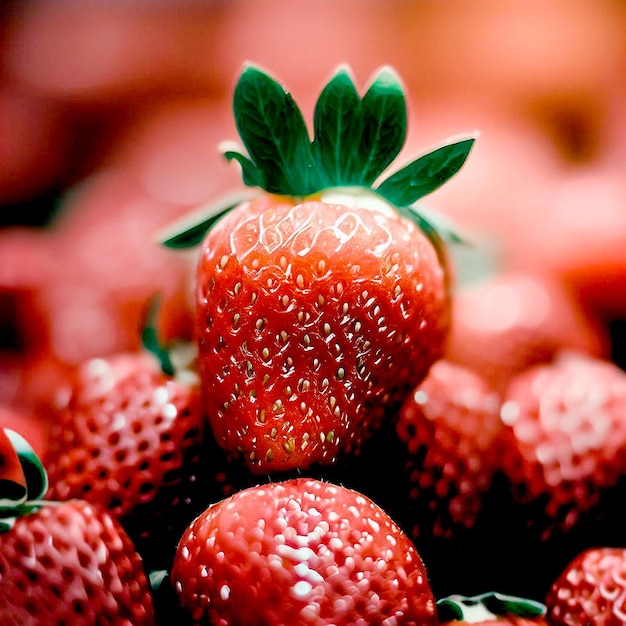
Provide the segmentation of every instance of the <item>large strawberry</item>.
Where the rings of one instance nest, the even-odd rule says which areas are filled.
[[[546,598],[549,623],[553,626],[620,626],[626,622],[626,549],[614,547],[595,547],[582,551],[566,566],[554,582]]]
[[[122,522],[146,560],[169,563],[177,541],[188,522],[212,500],[223,496],[217,484],[213,493],[207,485],[209,479],[208,468],[212,458],[197,376],[183,366],[174,369],[179,351],[158,351],[151,332],[151,346],[156,352],[143,351],[117,354],[107,358],[91,359],[77,368],[69,388],[65,404],[60,407],[52,425],[49,450],[45,460],[50,480],[48,497],[60,500],[82,498],[100,505]]]
[[[405,140],[407,112],[403,90],[395,74],[386,68],[376,75],[362,98],[343,67],[327,83],[316,104],[313,142],[295,102],[275,80],[255,67],[245,67],[234,91],[234,115],[247,155],[228,149],[225,155],[241,164],[245,184],[263,189],[255,198],[205,217],[163,238],[168,246],[202,243],[197,275],[197,315],[200,369],[207,412],[217,439],[224,448],[240,455],[256,474],[333,462],[340,452],[358,448],[360,440],[379,423],[386,409],[399,404],[441,354],[449,323],[448,277],[440,235],[413,203],[441,185],[463,165],[474,139],[455,140],[412,162],[378,184],[379,177],[398,154]]]
[[[464,626],[472,624],[483,626],[547,626],[546,617],[546,606],[542,603],[532,600],[494,592],[489,592],[474,596],[453,595],[438,600],[437,605],[440,626]]]
[[[2,491],[0,498],[0,623],[8,625],[26,624],[39,625],[76,624],[95,626],[99,624],[146,626],[154,624],[154,612],[148,583],[141,560],[128,536],[119,524],[100,507],[79,499],[62,502],[49,502],[40,500],[46,489],[47,478],[38,458],[21,435],[9,429],[0,430],[0,484]]]
[[[172,580],[182,605],[188,609],[194,623],[299,625],[311,624],[343,626],[349,624],[436,624],[435,602],[421,558],[408,538],[379,506],[358,492],[318,480],[302,478],[246,489],[209,508],[190,524],[180,542],[172,570]]]

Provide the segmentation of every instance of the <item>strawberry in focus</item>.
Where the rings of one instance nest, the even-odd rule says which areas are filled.
[[[315,106],[314,137],[312,142],[300,111],[283,87],[259,69],[249,66],[241,73],[233,98],[235,120],[246,151],[227,149],[224,155],[240,164],[245,184],[262,189],[255,197],[216,209],[163,238],[166,245],[176,248],[201,243],[197,274],[196,311],[199,364],[207,414],[217,441],[226,450],[242,459],[256,475],[334,463],[340,453],[358,451],[361,443],[381,423],[386,413],[395,409],[441,355],[449,325],[449,291],[443,237],[414,204],[418,199],[440,186],[460,169],[473,145],[473,138],[448,143],[412,162],[381,182],[377,180],[402,149],[406,134],[406,104],[403,89],[393,71],[383,67],[361,98],[345,68],[340,68],[323,89]]]
[[[75,623],[94,625],[104,623],[120,625],[150,626],[156,622],[148,582],[141,560],[128,536],[119,524],[100,507],[79,499],[62,502],[49,502],[39,500],[46,490],[47,478],[38,458],[22,437],[12,430],[0,430],[0,482],[3,490],[0,514],[0,624],[64,624]]]
[[[626,609],[626,552],[625,548],[609,547],[594,547],[583,551],[568,564],[554,582],[546,598],[549,623],[553,626],[577,626],[583,624],[590,624],[606,626],[616,626],[624,624]]]
[[[436,624],[435,603],[424,566],[414,546],[382,509],[358,492],[320,481],[302,478],[246,489],[210,507],[192,522],[181,539],[172,570],[172,581],[182,605],[187,608],[194,623],[250,623],[283,625],[316,624],[342,625],[361,623]]]

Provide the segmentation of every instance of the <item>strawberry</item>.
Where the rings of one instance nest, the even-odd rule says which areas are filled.
[[[172,569],[172,581],[182,605],[187,608],[194,623],[299,625],[304,624],[437,624],[435,604],[425,568],[414,546],[380,507],[356,491],[313,479],[300,478],[246,489],[210,507],[191,523],[181,539]]]
[[[618,626],[626,621],[626,552],[625,548],[595,547],[585,550],[576,556],[563,570],[553,583],[546,597],[547,613],[551,626],[577,626],[581,625]]]
[[[101,508],[79,499],[62,502],[48,502],[39,500],[45,491],[47,478],[38,458],[22,437],[9,429],[0,430],[0,472],[3,491],[0,512],[0,624],[106,624],[148,626],[156,622],[148,583],[141,560],[128,536],[119,524]]]
[[[599,321],[583,308],[563,282],[542,273],[505,270],[501,270],[465,283],[461,278],[453,300],[451,330],[446,349],[446,359],[468,367],[485,377],[494,390],[503,393],[512,376],[535,364],[552,361],[557,352],[565,348],[577,350],[598,357],[607,357],[609,353],[609,341],[606,330]]]
[[[428,374],[401,407],[396,428],[398,436],[406,445],[410,456],[405,468],[412,487],[409,496],[413,508],[419,506],[423,513],[415,514],[412,532],[415,539],[422,532],[427,514],[435,518],[427,530],[437,536],[450,537],[456,525],[471,529],[480,510],[482,497],[489,487],[493,474],[500,467],[502,450],[499,444],[501,425],[499,413],[500,399],[479,375],[464,367],[441,360],[432,366]]]
[[[83,498],[101,506],[122,523],[146,559],[153,557],[166,561],[173,553],[176,542],[189,521],[203,509],[211,495],[203,480],[210,449],[205,443],[205,420],[197,378],[182,366],[175,372],[172,363],[178,353],[159,352],[152,346],[162,361],[147,351],[115,354],[107,358],[91,359],[76,368],[64,405],[60,408],[51,427],[49,450],[45,460],[50,479],[49,499]],[[215,499],[223,495],[218,490]]]
[[[471,624],[477,624],[481,626],[547,626],[546,616],[546,606],[542,603],[532,600],[493,592],[489,592],[476,596],[453,595],[440,599],[437,603],[439,622],[441,626],[463,626]]]
[[[341,452],[358,451],[361,441],[380,424],[386,411],[398,406],[441,354],[449,322],[449,299],[446,263],[440,234],[412,204],[453,175],[463,164],[475,139],[451,142],[405,166],[372,189],[375,182],[399,152],[406,136],[406,105],[403,90],[395,74],[386,67],[374,77],[366,94],[361,99],[347,70],[340,67],[322,91],[315,109],[315,139],[311,142],[301,112],[281,85],[257,68],[248,65],[241,74],[234,95],[235,118],[247,155],[230,148],[224,154],[241,165],[245,184],[263,189],[257,196],[194,219],[163,235],[163,243],[173,247],[201,243],[196,289],[199,365],[208,416],[217,442],[259,474],[333,463]]]
[[[626,470],[626,462],[623,452],[626,445],[626,373],[611,362],[577,354],[564,354],[553,363],[538,365],[520,374],[513,379],[506,393],[501,413],[505,426],[504,436],[508,451],[503,460],[503,465],[520,503],[528,507],[527,518],[529,524],[536,526],[547,539],[555,529],[571,530],[599,503],[603,494],[617,483]]]

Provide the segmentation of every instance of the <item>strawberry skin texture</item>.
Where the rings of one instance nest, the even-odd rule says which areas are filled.
[[[573,559],[554,582],[546,598],[549,623],[553,626],[577,626],[591,624],[595,626],[622,626],[626,620],[626,550],[622,548],[613,548],[604,547],[587,549]]]
[[[423,563],[413,545],[382,509],[358,492],[313,479],[300,478],[244,490],[210,507],[191,523],[181,540],[172,570],[172,580],[182,605],[186,607],[195,621],[223,626],[230,624],[271,624],[275,625],[326,624],[340,626],[351,624],[436,624],[436,608]]]
[[[45,459],[49,480],[48,498],[62,500],[79,497],[102,506],[112,515],[123,522],[134,541],[139,540],[131,526],[148,535],[165,524],[169,515],[177,515],[173,505],[182,506],[185,495],[183,488],[193,481],[198,468],[206,425],[199,386],[182,382],[163,373],[156,360],[148,352],[116,354],[105,359],[90,359],[76,369],[64,405],[60,407],[52,426],[48,453]],[[191,518],[200,512],[201,508],[188,515],[180,529],[180,533]],[[152,524],[145,525],[146,514],[152,518]]]
[[[501,429],[499,397],[478,374],[469,369],[440,359],[431,368],[428,374],[402,406],[396,426],[398,437],[406,444],[408,459],[405,469],[410,485],[407,508],[411,511],[412,537],[432,535],[450,537],[455,529],[472,527],[480,510],[483,496],[489,488],[492,476],[500,468],[502,451],[499,441]]]
[[[361,439],[379,424],[386,410],[399,405],[442,352],[449,325],[449,302],[446,272],[432,243],[418,228],[382,202],[366,207],[349,197],[303,201],[266,195],[237,207],[210,230],[203,243],[197,272],[197,313],[200,369],[208,417],[219,444],[242,457],[255,474],[333,463],[339,452],[358,449]]]
[[[626,444],[626,373],[611,362],[576,354],[562,354],[554,363],[536,366],[515,377],[510,384],[501,409],[501,416],[505,425],[503,437],[508,450],[503,459],[503,467],[520,502],[526,504],[542,504],[546,533],[551,526],[571,529],[582,515],[599,502],[603,491],[615,485],[626,470],[623,451]],[[538,511],[532,516],[535,521],[541,519]]]
[[[16,624],[51,625],[56,624],[136,626],[150,626],[155,623],[154,612],[148,584],[142,562],[129,538],[116,521],[98,507],[81,500],[73,500],[63,503],[45,505],[36,512],[19,518],[11,530],[0,534],[0,623],[9,625]]]

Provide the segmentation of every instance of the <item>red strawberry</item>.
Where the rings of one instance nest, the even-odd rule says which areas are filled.
[[[585,311],[563,283],[554,278],[539,273],[503,271],[460,286],[453,299],[451,331],[446,350],[446,359],[473,369],[486,379],[495,390],[503,393],[512,376],[535,364],[551,361],[557,352],[565,348],[577,350],[598,357],[607,357],[609,353],[609,342],[607,334],[601,323]]]
[[[248,156],[230,149],[225,155],[241,164],[245,182],[268,192],[239,205],[214,226],[219,212],[181,236],[169,236],[168,245],[203,239],[197,275],[197,315],[200,369],[208,415],[217,440],[224,448],[242,457],[255,474],[333,463],[339,453],[358,449],[361,440],[379,424],[386,410],[398,406],[442,352],[448,325],[447,273],[440,240],[433,227],[411,206],[419,197],[437,188],[463,165],[474,139],[448,144],[418,159],[372,189],[376,180],[401,149],[406,134],[406,108],[403,91],[394,73],[384,68],[361,99],[348,73],[340,68],[323,90],[316,104],[315,139],[312,144],[299,110],[278,82],[250,66],[241,74],[234,96],[235,118]]]
[[[23,438],[9,430],[0,430],[0,474],[3,479],[2,509],[0,513],[0,624],[114,624],[153,625],[155,618],[149,587],[142,562],[128,536],[117,522],[101,508],[78,499],[62,503],[39,501],[46,487],[46,476],[36,457]],[[18,465],[22,473],[14,471]]]
[[[549,622],[551,626],[578,626],[582,625],[605,626],[620,626],[626,622],[626,548],[594,547],[583,551],[568,564],[553,583],[546,598]]]
[[[414,512],[412,532],[415,538],[423,533],[450,537],[455,527],[472,528],[480,510],[482,498],[490,485],[493,474],[500,468],[502,450],[498,442],[502,426],[499,415],[500,399],[478,374],[464,367],[440,360],[432,366],[427,376],[402,406],[396,427],[398,436],[406,445],[410,456],[405,468],[411,485],[409,508]]]
[[[547,537],[554,526],[567,530],[573,528],[581,516],[599,502],[603,492],[615,485],[626,470],[624,451],[626,444],[626,373],[611,362],[569,353],[551,364],[536,366],[515,377],[509,386],[501,412],[506,427],[505,434],[510,449],[504,458],[504,468],[512,483],[520,502],[538,508],[528,515],[528,521],[536,524]]]
[[[359,493],[330,483],[301,478],[247,489],[209,508],[193,521],[181,539],[172,570],[172,580],[182,605],[188,609],[195,623],[233,624],[256,623],[281,625],[316,624],[436,624],[435,604],[423,563],[411,542],[380,507]]]
[[[546,606],[542,603],[531,600],[493,592],[489,592],[476,596],[469,597],[458,595],[454,595],[441,599],[437,603],[439,622],[441,626],[463,626],[471,624],[476,624],[482,626],[547,626],[546,616]]]
[[[205,420],[197,378],[183,368],[175,375],[164,372],[158,360],[147,352],[117,354],[105,359],[91,359],[76,369],[66,403],[59,411],[51,428],[50,446],[46,461],[50,482],[48,497],[60,500],[82,498],[100,505],[122,522],[144,556],[161,556],[167,561],[168,541],[172,552],[179,537],[189,521],[204,508],[211,494],[203,492],[200,505],[190,495],[198,489],[202,489],[206,448],[204,438]],[[152,550],[155,543],[160,544],[157,553]]]

